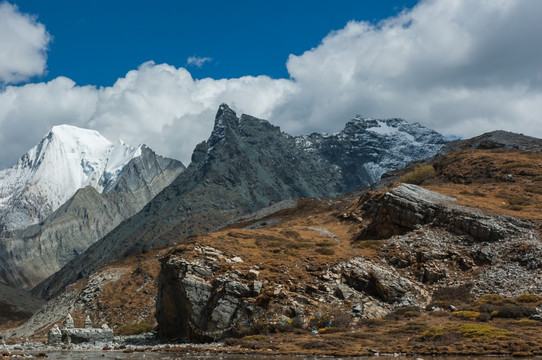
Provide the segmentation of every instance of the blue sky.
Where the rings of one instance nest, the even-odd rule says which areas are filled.
[[[430,127],[446,135],[468,137],[499,129],[542,137],[542,20],[542,0],[520,0],[318,1],[301,0],[264,2],[218,1],[116,1],[0,0],[0,168],[11,166],[55,125],[68,124],[97,130],[112,141],[119,137],[134,146],[143,142],[161,154],[179,159],[188,165],[194,145],[210,136],[217,107],[224,102],[237,111],[266,119],[292,135],[305,134],[315,131],[337,132],[356,114],[374,118],[398,117]]]
[[[99,0],[90,1],[42,0],[14,0],[21,12],[36,15],[39,22],[45,24],[53,39],[49,46],[46,75],[33,79],[34,81],[47,80],[66,75],[80,85],[87,84],[109,86],[128,71],[149,60],[176,66],[187,66],[188,57],[212,58],[201,66],[188,66],[194,77],[233,78],[248,75],[267,75],[273,78],[289,77],[285,64],[289,54],[300,54],[309,49],[317,46],[330,31],[343,28],[349,20],[362,20],[377,22],[414,5],[416,0],[321,1],[307,0],[243,1],[193,1],[155,0],[151,1]]]

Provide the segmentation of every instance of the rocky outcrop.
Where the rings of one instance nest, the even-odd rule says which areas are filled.
[[[160,274],[156,312],[155,316],[158,322],[158,334],[160,338],[181,341],[205,341],[216,340],[228,335],[238,333],[239,329],[257,326],[265,326],[286,319],[296,318],[310,328],[309,320],[325,308],[332,308],[339,312],[349,313],[355,317],[371,318],[383,316],[394,308],[408,306],[420,306],[427,303],[430,295],[421,286],[402,276],[394,269],[362,257],[358,257],[337,263],[320,273],[307,268],[310,285],[294,286],[258,279],[259,272],[253,268],[243,272],[235,268],[241,259],[233,255],[228,255],[216,249],[195,244],[173,252],[162,260],[162,270]],[[347,306],[344,300],[353,305]]]
[[[232,325],[241,322],[246,322],[249,316],[248,308],[249,304],[244,298],[258,296],[261,290],[261,284],[247,283],[240,280],[238,275],[226,274],[219,276],[214,272],[220,268],[218,263],[203,259],[190,262],[178,257],[171,257],[163,261],[163,270],[160,275],[157,303],[156,317],[159,323],[159,337],[164,338],[174,338],[178,340],[204,340],[210,338],[209,334],[220,335],[232,330]],[[201,250],[213,255],[217,255],[217,260],[226,258],[221,252],[214,249],[206,248]]]
[[[370,223],[358,234],[358,239],[382,239],[411,231],[421,225],[431,224],[435,226],[442,227],[457,235],[466,235],[471,242],[493,242],[511,236],[519,234],[525,229],[533,228],[531,223],[510,217],[486,214],[478,210],[453,204],[455,199],[433,192],[411,184],[401,184],[392,188],[381,197],[374,197],[368,195],[360,200],[363,204],[363,210],[369,214]]]
[[[142,146],[141,155],[132,159],[123,169],[113,187],[106,188],[102,194],[90,186],[79,190],[64,204],[40,223],[19,231],[12,232],[9,237],[0,238],[0,280],[19,288],[31,288],[53,274],[78,255],[82,253],[92,244],[104,236],[125,219],[136,213],[184,170],[184,166],[178,161],[159,156],[146,146]]]
[[[542,251],[537,230],[532,222],[511,217],[485,213],[479,210],[455,204],[454,199],[424,189],[414,185],[401,184],[378,196],[374,194],[367,194],[360,199],[361,213],[351,214],[350,218],[358,217],[364,223],[356,241],[379,239],[383,242],[380,254],[385,262],[394,267],[404,276],[422,284],[433,285],[437,288],[455,286],[468,283],[473,285],[471,292],[474,297],[489,293],[496,293],[505,296],[517,296],[523,293],[542,293],[542,289],[539,285],[542,278],[540,262],[535,259]]]
[[[181,241],[188,235],[214,230],[246,215],[281,201],[294,198],[320,198],[334,196],[346,191],[363,186],[377,179],[376,172],[369,176],[366,168],[361,165],[365,161],[378,161],[397,157],[401,152],[408,153],[408,159],[418,159],[436,152],[446,141],[442,136],[418,125],[409,126],[403,121],[368,121],[356,119],[348,123],[343,132],[336,136],[316,136],[294,138],[266,121],[246,115],[239,117],[224,103],[217,112],[214,129],[208,140],[199,144],[193,152],[192,161],[186,171],[135,216],[127,220],[54,275],[35,288],[34,293],[47,298],[54,296],[70,283],[88,276],[100,267],[120,257],[124,257],[147,248],[162,246]],[[385,150],[397,145],[399,135],[385,136],[382,129],[395,134],[404,134],[397,151],[391,153]],[[386,163],[381,169],[405,165],[400,161]],[[374,139],[366,146],[362,144],[368,139]]]

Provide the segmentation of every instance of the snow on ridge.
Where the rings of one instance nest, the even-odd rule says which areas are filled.
[[[415,137],[411,134],[401,129],[400,124],[395,124],[398,126],[389,125],[387,120],[375,120],[378,124],[378,126],[370,127],[366,130],[380,135],[387,136],[400,136],[406,138],[408,141],[413,142],[415,141]],[[407,123],[404,120],[403,123]]]
[[[377,121],[379,126],[371,127],[367,128],[367,131],[369,131],[380,134],[385,135],[390,135],[395,134],[399,131],[398,127],[389,126],[385,121],[381,120],[375,120]]]
[[[140,145],[136,148],[130,146],[125,143],[119,138],[115,143],[110,146],[110,151],[108,154],[108,159],[107,164],[105,170],[106,173],[116,174],[131,160],[136,157],[141,156],[141,149],[142,145]]]

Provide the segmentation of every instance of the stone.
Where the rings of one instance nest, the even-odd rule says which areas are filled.
[[[360,257],[348,261],[352,266],[342,274],[346,284],[356,290],[367,295],[377,298],[389,304],[397,303],[401,303],[408,300],[410,295],[422,298],[422,292],[420,287],[400,275],[390,267],[383,264],[379,264]]]
[[[211,320],[215,321],[217,329],[224,329],[230,326],[231,322],[236,311],[240,303],[238,299],[232,296],[226,295],[225,297],[221,298],[218,302],[217,306],[213,310],[211,316]]]
[[[352,312],[356,314],[361,314],[363,311],[363,304],[358,303],[358,304],[353,305],[352,308]]]
[[[342,284],[336,286],[334,290],[335,296],[337,296],[339,299],[344,300],[349,299],[354,293],[354,292],[349,286]]]
[[[446,277],[446,273],[434,266],[424,265],[426,266],[421,267],[419,271],[420,280],[422,283],[429,284],[433,284]]]
[[[227,293],[237,297],[246,297],[250,295],[251,293],[251,289],[246,285],[238,281],[231,281],[226,283],[224,287],[226,292]]]
[[[74,327],[74,321],[71,315],[72,314],[68,314],[65,318],[63,322],[63,329],[69,329]]]
[[[54,325],[48,332],[48,342],[47,340],[48,345],[58,345],[61,343],[62,339],[62,334],[58,324],[54,324]]]
[[[455,199],[420,187],[412,184],[402,184],[391,189],[381,198],[370,198],[365,206],[371,212],[371,223],[358,235],[358,239],[387,239],[395,235],[402,235],[415,229],[420,225],[433,224],[446,229],[455,234],[469,236],[474,242],[494,242],[519,233],[524,229],[533,227],[531,223],[510,217],[485,214],[468,207],[454,204]]]
[[[483,247],[485,248],[477,249],[473,249],[470,253],[470,254],[477,265],[479,265],[492,264],[495,256],[495,253],[488,247]]]
[[[257,296],[260,294],[263,287],[263,285],[262,281],[254,281],[252,285],[252,294],[253,296]]]
[[[88,314],[85,320],[84,326],[86,329],[90,329],[93,328],[93,324],[91,320],[89,315]]]
[[[250,280],[257,279],[259,275],[259,271],[252,269],[251,269],[248,271],[247,278],[248,279]]]

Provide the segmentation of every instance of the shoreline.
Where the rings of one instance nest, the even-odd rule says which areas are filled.
[[[489,352],[485,353],[474,351],[435,351],[399,352],[381,352],[376,349],[367,349],[354,354],[350,352],[337,350],[327,351],[323,350],[296,352],[290,352],[280,348],[276,349],[267,348],[257,349],[244,348],[237,346],[230,346],[222,342],[200,344],[190,343],[159,343],[151,340],[147,336],[147,344],[133,344],[116,342],[92,344],[88,343],[57,346],[51,346],[38,341],[5,345],[0,350],[0,359],[16,357],[33,358],[48,358],[55,354],[66,355],[77,353],[82,354],[99,355],[104,359],[108,353],[115,356],[128,356],[132,354],[157,354],[159,359],[161,355],[178,354],[184,357],[195,356],[199,358],[204,357],[214,357],[219,356],[233,359],[247,357],[261,358],[270,357],[280,359],[294,358],[298,359],[319,357],[334,358],[362,359],[369,358],[415,358],[420,359],[422,357],[470,358],[474,357],[511,358],[525,357],[542,359],[542,351],[530,352]],[[272,340],[266,343],[270,346],[275,346]]]

